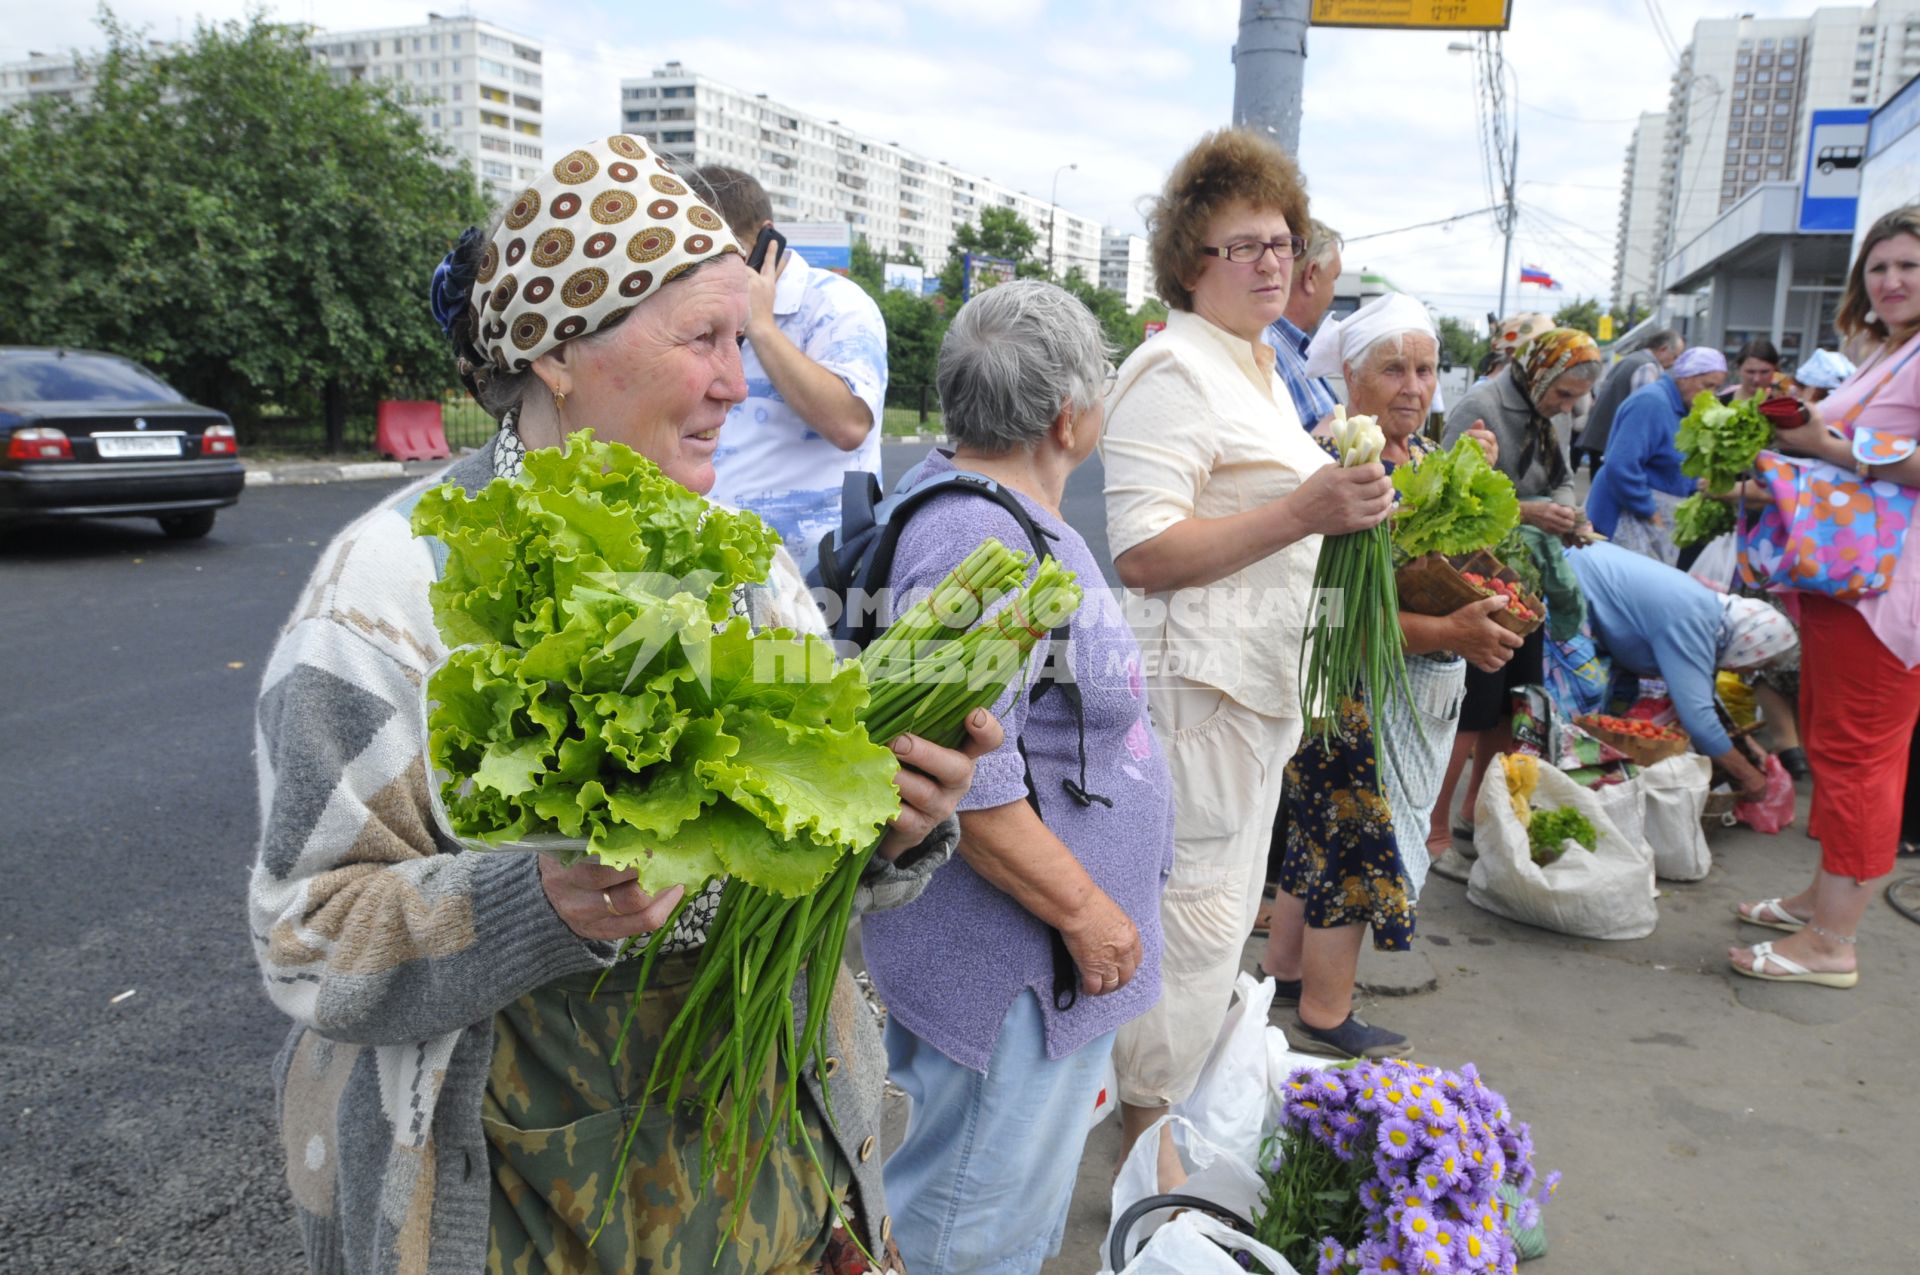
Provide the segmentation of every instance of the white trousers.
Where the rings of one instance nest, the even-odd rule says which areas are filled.
[[[1149,1012],[1119,1028],[1114,1053],[1120,1099],[1133,1106],[1154,1107],[1180,1102],[1190,1094],[1230,1007],[1232,990],[1259,907],[1275,818],[1282,795],[1284,771],[1302,737],[1300,719],[1264,717],[1215,689],[1177,679],[1148,691],[1156,725],[1169,761],[1176,804],[1174,866],[1160,905],[1164,938],[1161,999]]]

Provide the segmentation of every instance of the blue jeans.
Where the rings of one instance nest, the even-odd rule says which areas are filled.
[[[1033,1275],[1060,1247],[1090,1120],[1115,1040],[1110,1032],[1058,1061],[1047,1059],[1039,1003],[1030,990],[1018,996],[1003,1022],[985,1075],[957,1063],[892,1019],[885,1030],[891,1078],[913,1101],[905,1141],[885,1163],[885,1191],[894,1222],[893,1236],[912,1275]]]

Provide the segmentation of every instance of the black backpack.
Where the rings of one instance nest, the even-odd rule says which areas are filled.
[[[888,588],[899,538],[912,514],[938,494],[967,491],[991,501],[1008,514],[1026,537],[1036,559],[1052,555],[1051,534],[1038,527],[1015,495],[984,474],[958,469],[902,484],[894,493],[885,493],[875,473],[850,470],[843,478],[840,527],[822,538],[808,584],[831,592],[841,604],[830,631],[835,638],[865,648],[882,630],[881,618],[868,603]],[[1069,659],[1069,626],[1065,623],[1049,633],[1049,660],[1029,692],[1030,706],[1057,687],[1073,715],[1078,735],[1079,777],[1061,779],[1062,788],[1079,807],[1098,803],[1111,809],[1112,799],[1087,790],[1084,702]],[[1050,931],[1054,963],[1054,999],[1057,1010],[1067,1011],[1077,998],[1077,972],[1058,931]],[[1028,803],[1044,819],[1040,795],[1022,738],[1014,741],[1022,760]]]

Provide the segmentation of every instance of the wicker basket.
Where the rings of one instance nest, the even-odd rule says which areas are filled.
[[[1641,767],[1650,766],[1674,756],[1683,755],[1691,750],[1691,739],[1678,727],[1671,728],[1678,732],[1675,738],[1663,740],[1651,740],[1617,731],[1600,724],[1591,716],[1575,718],[1576,725],[1598,740],[1626,756]]]
[[[1494,621],[1523,638],[1538,629],[1545,619],[1545,606],[1522,585],[1517,574],[1490,553],[1484,550],[1448,558],[1435,552],[1410,561],[1396,572],[1396,587],[1401,608],[1419,615],[1445,616],[1487,595],[1462,577],[1461,571],[1473,571],[1487,578],[1498,578],[1515,585],[1535,618],[1523,621],[1506,609],[1493,612]]]

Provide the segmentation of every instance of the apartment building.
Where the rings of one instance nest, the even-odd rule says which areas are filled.
[[[424,24],[364,30],[316,32],[308,45],[339,81],[383,81],[407,90],[413,112],[427,131],[445,140],[459,156],[466,158],[494,198],[503,201],[535,179],[544,168],[543,51],[539,43],[477,18],[430,15]]]
[[[1128,310],[1138,309],[1153,292],[1146,240],[1141,236],[1110,227],[1102,229],[1099,286],[1124,295]]]
[[[1102,277],[1103,236],[1099,222],[901,146],[697,73],[674,60],[647,75],[621,80],[621,128],[654,143],[674,164],[726,164],[752,174],[767,189],[777,221],[844,221],[878,253],[902,260],[910,252],[934,270],[944,264],[956,226],[976,222],[982,209],[998,206],[1013,209],[1037,232],[1036,256],[1052,259],[1059,275],[1077,266],[1090,281]]]
[[[1642,112],[1627,151],[1620,210],[1612,295],[1618,304],[1653,307],[1659,283],[1656,247],[1659,239],[1661,203],[1667,171],[1662,162],[1666,117],[1662,112]]]
[[[1616,264],[1616,296],[1623,299],[1641,262],[1651,258],[1655,270],[1760,185],[1799,181],[1812,111],[1879,105],[1920,71],[1920,0],[1881,0],[1873,5],[1821,7],[1805,18],[1759,19],[1747,16],[1699,21],[1673,75],[1654,174],[1645,173],[1652,149],[1645,134],[1645,116],[1628,153]],[[1641,179],[1659,181],[1652,218],[1632,206],[1644,198]]]
[[[503,200],[525,187],[543,169],[543,54],[539,43],[478,19],[430,14],[424,24],[357,31],[314,31],[306,44],[338,82],[384,81],[405,90],[411,110],[426,131],[448,142],[458,157],[465,158],[496,200]],[[0,64],[0,111],[37,97],[52,95],[82,100],[92,91],[91,59],[79,52],[56,56],[33,54],[28,60]],[[156,40],[150,46],[159,54],[171,46]]]

